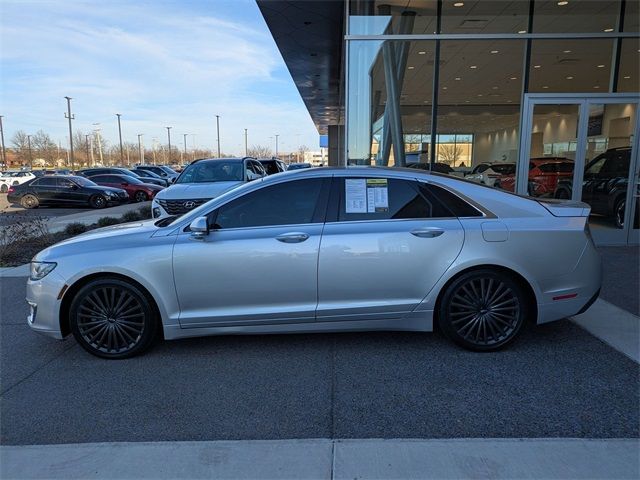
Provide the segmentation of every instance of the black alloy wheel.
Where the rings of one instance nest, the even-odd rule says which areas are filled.
[[[39,204],[39,201],[37,197],[31,194],[26,194],[21,198],[20,203],[23,208],[28,209],[38,208]]]
[[[91,354],[104,358],[119,359],[131,357],[143,352],[151,346],[156,337],[158,322],[157,316],[150,300],[145,293],[136,286],[123,280],[114,278],[106,278],[92,281],[83,287],[73,299],[70,310],[70,325],[74,336],[80,345]]]
[[[523,326],[526,316],[526,299],[522,288],[508,275],[497,271],[484,269],[469,272],[458,277],[447,287],[439,304],[438,315],[440,327],[447,337],[462,347],[476,351],[493,351],[504,347],[515,339]]]
[[[135,194],[134,198],[135,202],[139,203],[144,202],[148,200],[148,195],[143,191],[137,191]]]
[[[625,214],[626,200],[621,198],[616,204],[614,211],[614,218],[616,227],[620,229],[624,229],[624,220]]]
[[[95,209],[101,209],[106,207],[107,205],[107,201],[105,197],[101,195],[94,195],[90,198],[89,202],[90,206]]]

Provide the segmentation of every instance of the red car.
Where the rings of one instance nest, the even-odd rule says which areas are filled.
[[[100,174],[87,177],[92,181],[99,185],[120,188],[126,191],[133,202],[143,202],[153,199],[157,192],[165,188],[157,185],[145,183],[134,177],[122,174]]]
[[[546,196],[553,195],[561,178],[571,178],[573,174],[574,166],[573,160],[563,157],[531,158],[529,165],[529,194],[536,196]],[[516,179],[515,174],[500,176],[496,186],[509,191],[515,191],[515,183]]]

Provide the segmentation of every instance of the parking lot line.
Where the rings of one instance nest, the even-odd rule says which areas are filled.
[[[572,317],[572,321],[585,329],[590,333],[640,364],[640,317],[618,307],[600,298],[583,314]]]

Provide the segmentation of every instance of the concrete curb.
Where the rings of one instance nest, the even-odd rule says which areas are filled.
[[[133,443],[111,443],[0,447],[0,477],[5,478],[84,478],[99,479],[122,478],[143,478],[166,479],[173,478],[296,479],[378,479],[396,478],[411,479],[487,478],[498,479],[531,478],[561,479],[572,478],[638,478],[640,470],[637,453],[640,446],[639,439],[470,439],[436,440],[407,439],[333,440],[324,439]]]

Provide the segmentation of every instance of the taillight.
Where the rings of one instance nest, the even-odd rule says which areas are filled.
[[[15,190],[13,186],[11,186],[10,188],[9,186],[8,193],[13,193]]]

